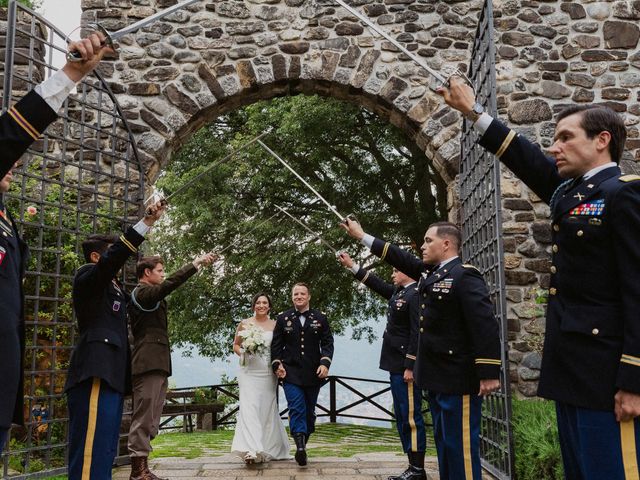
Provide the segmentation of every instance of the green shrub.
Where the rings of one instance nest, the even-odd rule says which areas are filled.
[[[18,3],[20,3],[35,10],[37,10],[42,4],[42,0],[18,0]],[[0,0],[0,8],[3,7],[7,7],[8,5],[9,0]]]
[[[513,399],[513,424],[516,475],[519,480],[560,480],[564,478],[556,421],[555,406],[553,402],[541,400],[517,400]]]

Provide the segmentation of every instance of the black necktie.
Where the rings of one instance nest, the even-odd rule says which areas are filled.
[[[584,175],[583,177],[582,175],[575,178],[570,182],[568,183],[566,188],[565,191],[567,192],[577,187],[584,179]]]

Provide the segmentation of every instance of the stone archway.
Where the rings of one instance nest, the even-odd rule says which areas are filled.
[[[429,79],[426,72],[407,58],[388,42],[362,27],[352,15],[330,2],[301,2],[297,0],[258,0],[250,2],[207,2],[197,3],[121,40],[120,59],[102,68],[132,124],[149,181],[153,182],[176,148],[198,128],[218,115],[261,99],[300,93],[330,96],[363,106],[399,127],[433,160],[438,172],[448,184],[453,182],[458,170],[458,118],[427,86]],[[475,25],[473,14],[481,5],[452,7],[468,27],[438,26],[444,5],[423,4],[410,0],[392,0],[385,3],[367,3],[362,10],[428,61],[435,68],[465,60]],[[175,4],[176,0],[83,0],[83,21],[100,21],[109,29],[118,29],[133,19],[147,16],[159,8]]]

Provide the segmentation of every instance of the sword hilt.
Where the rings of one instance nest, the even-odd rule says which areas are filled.
[[[101,47],[109,46],[113,49],[114,43],[110,33],[101,25],[97,23],[92,23],[87,26],[95,31],[103,34],[105,38],[101,43]],[[72,62],[79,62],[83,61],[81,54],[77,51],[69,51],[66,55],[67,61]]]
[[[151,207],[147,207],[147,208],[145,211],[145,216],[151,216],[152,214],[152,212]],[[163,198],[160,200],[161,206],[165,206],[169,204],[165,198]],[[156,203],[158,202],[153,202]]]

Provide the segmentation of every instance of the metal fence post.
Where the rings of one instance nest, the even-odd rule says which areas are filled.
[[[330,389],[330,410],[329,414],[331,423],[337,423],[336,406],[336,379],[333,375],[329,377]]]

